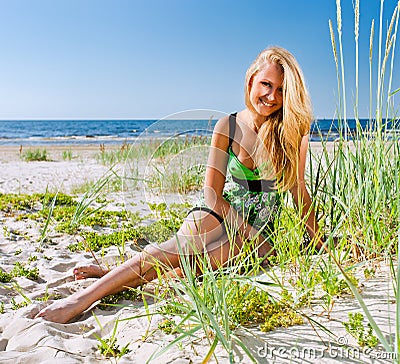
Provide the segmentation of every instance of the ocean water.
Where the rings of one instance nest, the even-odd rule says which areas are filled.
[[[93,144],[117,144],[125,142],[130,143],[139,142],[146,139],[165,138],[177,136],[210,135],[215,124],[216,120],[193,120],[188,120],[0,120],[0,145],[7,146],[13,146],[20,145],[27,146],[61,144],[59,145]],[[311,141],[330,140],[338,139],[340,126],[338,120],[326,119],[317,119],[312,124],[310,135]],[[353,119],[349,119],[347,135],[351,138],[355,133],[357,122]],[[364,131],[369,131],[369,124],[368,119],[362,119],[359,124]],[[390,128],[398,130],[399,125],[391,123]]]
[[[0,145],[8,146],[19,145],[27,146],[56,144],[60,145],[93,144],[117,144],[125,142],[130,143],[142,140],[158,138],[166,138],[175,136],[198,135],[206,135],[211,133],[216,121],[202,120],[11,120],[0,120]]]

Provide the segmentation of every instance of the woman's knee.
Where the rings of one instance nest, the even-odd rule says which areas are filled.
[[[173,242],[169,241],[161,244],[150,244],[145,247],[141,253],[141,262],[143,266],[150,265],[154,265],[156,264],[168,266],[173,266],[177,264],[177,255],[179,254],[178,250],[176,246]]]
[[[205,211],[198,211],[196,210],[189,213],[178,232],[178,235],[186,237],[190,239],[197,239],[200,237],[202,240],[207,239],[211,241],[218,239],[222,235],[224,231],[223,224],[215,217],[209,213]]]
[[[200,233],[196,224],[194,220],[193,220],[188,216],[184,221],[179,229],[177,233],[177,235],[184,236],[192,236],[197,235]]]

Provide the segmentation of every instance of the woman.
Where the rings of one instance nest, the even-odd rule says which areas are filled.
[[[301,70],[292,54],[280,47],[272,47],[261,52],[246,73],[245,88],[246,109],[220,119],[214,128],[206,172],[203,204],[194,208],[188,215],[180,229],[174,237],[159,245],[150,245],[141,253],[136,255],[120,266],[105,274],[100,267],[92,266],[77,268],[74,273],[76,279],[98,276],[103,276],[86,289],[54,303],[40,311],[36,316],[51,321],[64,323],[81,313],[102,297],[118,292],[128,287],[136,287],[157,277],[156,265],[168,266],[172,269],[180,267],[180,253],[184,252],[189,254],[196,250],[207,253],[214,268],[225,265],[239,252],[244,243],[251,240],[257,243],[258,255],[263,258],[272,253],[271,238],[274,217],[279,213],[280,191],[290,190],[304,218],[310,238],[314,240],[317,248],[321,247],[314,210],[304,180],[305,163],[308,146],[308,134],[312,118],[311,105]],[[231,175],[227,178],[227,169]]]

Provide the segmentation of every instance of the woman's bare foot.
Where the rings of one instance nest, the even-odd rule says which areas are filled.
[[[92,264],[89,265],[74,267],[73,273],[75,280],[80,280],[90,278],[99,278],[103,276],[110,271],[106,269],[105,269],[98,265]]]
[[[51,304],[45,308],[40,311],[34,318],[42,318],[48,321],[59,323],[67,323],[76,316],[83,312],[87,307],[80,302],[72,296],[55,301]]]

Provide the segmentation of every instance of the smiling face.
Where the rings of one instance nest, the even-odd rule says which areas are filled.
[[[267,63],[264,67],[255,74],[249,81],[248,89],[249,91],[249,100],[255,112],[256,112],[261,116],[267,117],[282,108],[283,104],[283,78],[284,76],[282,67],[275,63]]]

